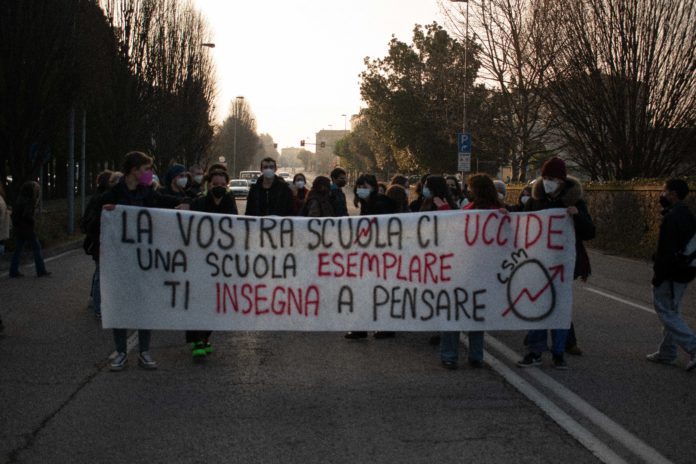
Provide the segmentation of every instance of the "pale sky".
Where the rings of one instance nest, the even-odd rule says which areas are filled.
[[[215,48],[211,50],[217,68],[217,121],[228,115],[231,101],[237,96],[243,96],[255,114],[258,133],[269,133],[280,148],[298,147],[301,139],[314,141],[314,134],[321,129],[343,130],[344,125],[342,114],[346,114],[349,128],[351,115],[357,113],[362,106],[359,89],[359,73],[365,69],[363,57],[379,58],[385,56],[392,33],[403,42],[410,43],[414,24],[443,23],[436,0],[304,0],[280,1],[194,0],[209,23]]]

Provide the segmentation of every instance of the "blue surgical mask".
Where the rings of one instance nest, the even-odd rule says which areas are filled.
[[[275,176],[275,172],[274,170],[269,168],[270,169],[264,169],[262,172],[264,177],[270,179],[274,177]]]
[[[422,195],[425,199],[429,199],[433,197],[433,195],[431,191],[428,187],[423,187],[422,191]]]
[[[366,199],[370,196],[371,192],[371,188],[357,188],[356,191],[357,196],[362,199]]]

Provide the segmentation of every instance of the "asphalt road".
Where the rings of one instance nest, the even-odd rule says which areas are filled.
[[[591,252],[594,273],[587,284],[576,283],[574,319],[584,356],[568,358],[569,371],[553,370],[547,357],[540,369],[518,369],[513,363],[523,352],[521,332],[488,333],[485,369],[443,370],[426,333],[399,333],[395,339],[348,341],[339,333],[229,332],[213,334],[215,353],[202,364],[193,363],[181,332],[155,332],[151,351],[161,366],[156,372],[139,369],[132,351],[128,369],[120,373],[109,372],[107,365],[113,346],[110,330],[103,330],[86,305],[93,262],[78,249],[51,259],[46,266],[55,273],[45,280],[31,277],[32,268],[26,268],[23,280],[0,277],[0,313],[7,329],[0,340],[0,462],[25,463],[64,462],[183,462],[335,463],[448,462],[696,462],[694,443],[696,374],[684,372],[685,354],[676,368],[647,363],[643,355],[654,350],[660,338],[660,326],[650,307],[649,264]],[[696,325],[694,291],[688,291],[685,314],[692,327]]]

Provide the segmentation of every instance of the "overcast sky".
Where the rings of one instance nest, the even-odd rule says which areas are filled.
[[[359,91],[359,74],[364,68],[363,57],[379,58],[386,55],[388,43],[392,34],[410,44],[414,25],[443,21],[436,0],[305,0],[279,1],[194,0],[208,21],[216,48],[212,50],[217,70],[217,120],[221,121],[229,112],[230,102],[237,96],[243,96],[255,114],[259,133],[269,133],[281,148],[298,146],[301,139],[313,140],[316,132],[322,129],[343,129],[344,121],[342,114],[352,115],[358,112],[362,104]]]

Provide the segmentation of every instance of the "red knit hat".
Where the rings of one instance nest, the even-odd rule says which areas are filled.
[[[547,160],[543,165],[541,169],[541,173],[542,177],[551,177],[560,179],[565,180],[567,176],[566,165],[562,158],[554,157]]]

